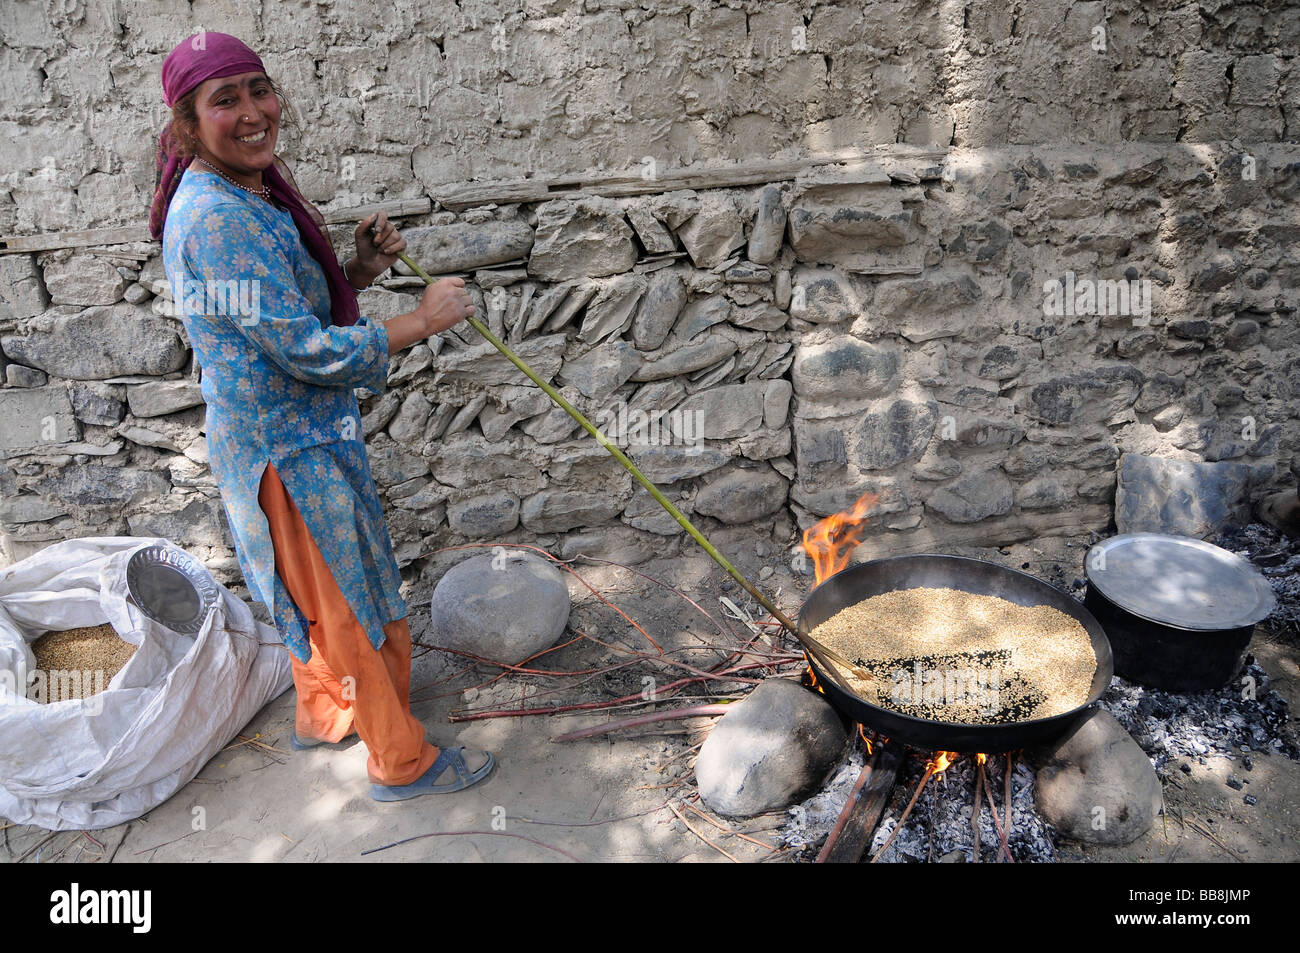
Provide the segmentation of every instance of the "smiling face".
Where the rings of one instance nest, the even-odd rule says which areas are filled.
[[[211,79],[199,85],[195,101],[197,121],[198,154],[235,178],[249,184],[260,182],[260,172],[273,163],[281,115],[281,106],[268,78],[260,71]]]

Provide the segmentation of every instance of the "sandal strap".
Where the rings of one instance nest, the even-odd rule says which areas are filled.
[[[464,746],[458,746],[451,754],[451,763],[460,781],[465,782],[471,780],[471,774],[464,759],[463,753],[465,749]]]
[[[453,769],[459,781],[464,782],[470,780],[471,776],[463,756],[464,746],[459,746],[455,748],[445,747],[441,748],[438,756],[430,770],[430,775],[436,782],[443,774],[448,767]]]

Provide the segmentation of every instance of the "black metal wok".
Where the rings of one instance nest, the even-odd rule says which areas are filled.
[[[1113,654],[1105,632],[1091,613],[1071,596],[1026,573],[968,557],[926,554],[898,556],[871,561],[843,570],[819,585],[803,605],[798,616],[799,631],[805,634],[846,607],[883,593],[919,587],[956,589],[975,594],[995,596],[1023,606],[1050,605],[1077,620],[1088,632],[1098,663],[1087,702],[1068,712],[1047,718],[1002,724],[973,725],[929,720],[882,708],[844,689],[813,660],[813,670],[829,701],[841,714],[889,738],[918,748],[966,753],[998,753],[1050,742],[1064,736],[1102,695],[1113,676]]]

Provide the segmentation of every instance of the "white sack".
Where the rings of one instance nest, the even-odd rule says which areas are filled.
[[[248,606],[218,583],[218,600],[196,636],[183,636],[147,618],[127,597],[126,565],[134,551],[169,541],[142,537],[90,537],[59,542],[0,572],[0,817],[53,830],[106,828],[139,817],[177,792],[269,702],[292,686],[290,656],[274,627],[255,620]],[[35,666],[29,644],[48,632],[106,623],[139,649],[98,696],[39,704],[26,698],[27,675]]]

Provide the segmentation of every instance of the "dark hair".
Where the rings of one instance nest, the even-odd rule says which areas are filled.
[[[197,137],[198,118],[196,104],[199,87],[196,87],[173,104],[171,128],[168,132],[166,145],[173,154],[183,158],[194,155],[193,147]],[[268,76],[267,80],[281,107],[281,128],[296,128],[300,125],[297,111],[278,84]]]

